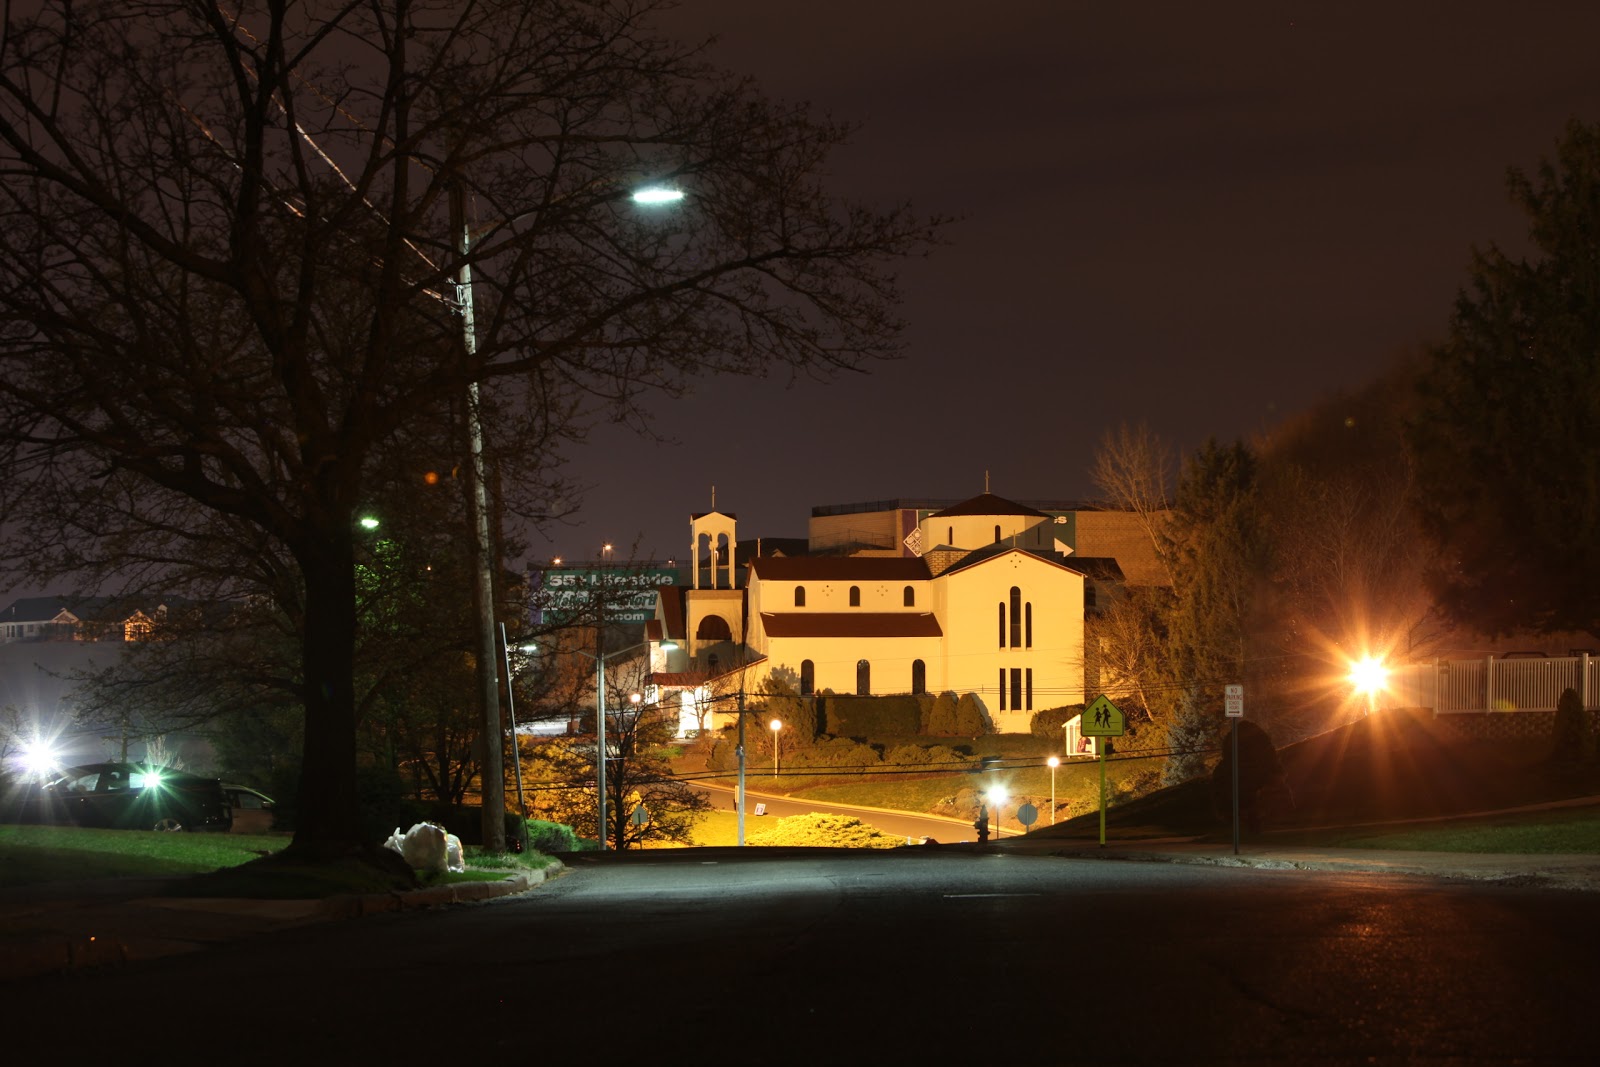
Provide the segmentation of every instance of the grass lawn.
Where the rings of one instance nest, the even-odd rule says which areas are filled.
[[[0,887],[51,881],[123,876],[179,876],[206,872],[242,864],[282,849],[290,839],[277,835],[162,833],[65,827],[0,825]]]
[[[1600,854],[1600,805],[1467,818],[1383,827],[1368,827],[1272,834],[1262,840],[1274,844],[1301,844],[1312,846],[1476,853],[1549,854]]]
[[[276,855],[290,843],[287,835],[161,833],[69,827],[0,825],[0,888],[56,881],[138,876],[175,877],[196,876],[184,889],[191,895],[245,896],[271,898],[315,898],[339,894],[381,891],[393,887],[368,864],[301,864],[283,860],[246,867],[252,861]],[[423,885],[502,880],[510,870],[541,868],[552,861],[542,854],[489,854],[468,846],[465,872],[418,875]]]

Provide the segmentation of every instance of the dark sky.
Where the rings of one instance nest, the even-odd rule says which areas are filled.
[[[832,161],[837,192],[881,206],[907,199],[926,212],[960,216],[933,257],[904,264],[906,358],[825,384],[743,379],[706,380],[688,400],[661,403],[657,427],[667,444],[605,426],[569,456],[569,472],[589,488],[574,522],[531,533],[529,559],[595,557],[606,540],[645,559],[683,555],[690,513],[717,505],[739,515],[741,537],[804,537],[810,506],[911,496],[966,498],[985,488],[1015,499],[1089,499],[1088,463],[1105,430],[1141,420],[1179,447],[1249,435],[1371,376],[1394,355],[1442,333],[1474,243],[1522,248],[1523,223],[1504,195],[1506,167],[1535,168],[1570,118],[1600,122],[1600,4],[1581,0],[1349,0],[1309,3],[1077,0],[688,0],[661,20],[666,32],[692,42],[717,37],[710,54],[721,66],[755,77],[767,93],[860,124],[854,142]]]
[[[591,488],[577,524],[534,539],[531,556],[593,557],[606,539],[649,559],[685,553],[689,513],[717,505],[738,515],[740,536],[804,536],[810,506],[903,496],[968,497],[991,487],[1011,499],[1092,497],[1086,467],[1106,428],[1142,420],[1179,447],[1248,435],[1374,374],[1394,353],[1441,334],[1473,244],[1522,248],[1522,222],[1504,195],[1507,166],[1535,167],[1570,118],[1600,121],[1600,5],[1570,0],[1202,4],[1018,0],[980,5],[949,0],[689,0],[663,24],[683,38],[720,37],[711,54],[722,66],[755,76],[770,96],[803,101],[862,126],[851,147],[835,159],[836,190],[880,205],[905,197],[925,211],[961,216],[939,253],[904,266],[907,358],[824,385],[738,379],[706,382],[691,399],[661,406],[659,429],[676,443],[658,445],[610,427],[572,456],[572,471]]]

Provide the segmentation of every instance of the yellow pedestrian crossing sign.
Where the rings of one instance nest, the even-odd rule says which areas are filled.
[[[1125,718],[1123,713],[1102,693],[1085,709],[1081,716],[1081,735],[1085,737],[1122,737],[1125,732]]]

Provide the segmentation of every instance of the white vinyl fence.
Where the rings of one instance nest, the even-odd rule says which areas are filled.
[[[1570,687],[1578,693],[1586,710],[1600,709],[1600,657],[1585,655],[1576,657],[1463,660],[1441,660],[1397,668],[1391,671],[1382,702],[1394,707],[1430,707],[1438,714],[1498,712],[1554,712],[1561,693]]]

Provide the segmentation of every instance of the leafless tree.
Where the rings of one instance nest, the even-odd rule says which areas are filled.
[[[1173,573],[1165,546],[1164,534],[1171,503],[1170,484],[1175,464],[1173,450],[1142,422],[1135,426],[1124,424],[1105,432],[1092,460],[1090,477],[1109,505],[1135,515],[1153,550],[1165,569],[1168,586],[1173,584]]]
[[[8,477],[1,502],[17,533],[11,560],[37,578],[100,578],[134,568],[205,581],[209,595],[269,592],[299,636],[306,739],[295,850],[336,853],[361,844],[356,805],[357,521],[422,425],[450,425],[475,384],[489,456],[527,458],[527,443],[571,440],[596,414],[639,423],[645,397],[709,372],[825,374],[898,351],[893,262],[930,246],[931,224],[900,205],[881,210],[837,201],[824,186],[828,154],[849,132],[708,67],[698,51],[659,38],[650,0],[51,0],[37,17],[8,16],[0,51],[0,416]],[[542,514],[549,467],[501,462],[498,506],[513,514]],[[665,211],[645,212],[628,195],[643,181],[675,186],[688,198]],[[475,280],[475,307],[461,300],[464,270]],[[474,344],[463,342],[464,310],[474,310]]]

